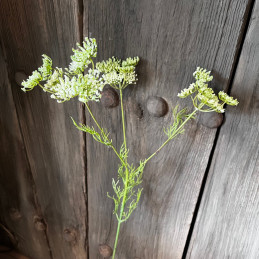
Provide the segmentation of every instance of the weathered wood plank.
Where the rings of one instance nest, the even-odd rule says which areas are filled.
[[[232,88],[231,95],[237,97],[240,102],[237,108],[227,108],[226,121],[220,132],[218,143],[216,148],[198,216],[188,253],[188,258],[219,258],[252,259],[259,258],[259,192],[258,188],[259,176],[259,129],[258,125],[259,117],[259,86],[258,88],[259,77],[259,1],[256,1],[252,16],[239,61]]]
[[[125,98],[127,118],[127,135],[130,139],[128,143],[132,153],[129,161],[136,162],[151,154],[162,142],[165,138],[162,133],[163,126],[171,123],[171,110],[165,117],[159,118],[151,117],[146,108],[146,102],[150,96],[162,96],[167,102],[170,108],[178,103],[177,94],[180,90],[192,82],[192,73],[198,65],[212,70],[215,77],[214,85],[219,89],[226,88],[230,74],[243,18],[248,2],[239,0],[233,1],[205,1],[201,0],[191,1],[178,1],[166,0],[154,1],[146,0],[116,1],[108,0],[106,1],[90,1],[89,6],[85,0],[85,5],[89,10],[89,35],[97,38],[99,49],[99,59],[104,59],[114,55],[120,58],[125,58],[129,56],[140,56],[141,60],[138,70],[140,76],[138,85],[129,87],[125,92]],[[145,170],[143,186],[144,190],[140,205],[128,222],[122,226],[117,258],[155,258],[181,258],[200,187],[214,139],[216,130],[207,128],[194,122],[186,126],[186,133],[168,146],[155,158],[148,165]],[[88,166],[89,222],[89,236],[90,258],[101,258],[98,254],[98,244],[105,243],[113,246],[116,228],[115,218],[112,214],[113,206],[112,201],[106,198],[107,191],[112,193],[111,178],[116,177],[117,161],[111,150],[95,143],[89,138],[87,142]],[[92,104],[94,113],[104,126],[110,131],[114,142],[118,147],[122,142],[121,124],[119,108],[105,109],[98,104]]]
[[[47,226],[46,233],[53,258],[59,259],[66,258],[72,259],[87,258],[87,239],[86,226],[87,218],[85,178],[85,147],[83,135],[72,124],[69,116],[74,117],[77,122],[81,120],[82,109],[77,100],[62,104],[58,104],[47,95],[38,89],[26,94],[22,92],[14,81],[16,71],[23,71],[28,75],[36,68],[41,65],[41,54],[44,53],[52,57],[55,65],[60,67],[68,65],[72,46],[81,39],[79,34],[80,10],[77,0],[69,1],[60,1],[56,0],[50,1],[12,1],[1,1],[1,31],[9,69],[9,75],[12,85],[12,90],[19,117],[21,129],[33,178],[35,182],[35,193],[37,193],[40,210],[39,217]],[[46,258],[42,253],[33,258]],[[24,215],[31,219],[30,215]]]
[[[24,251],[25,253],[33,258],[39,258],[50,259],[49,249],[44,231],[37,231],[35,227],[33,218],[37,213],[37,198],[33,192],[34,184],[31,175],[25,147],[18,120],[10,83],[8,77],[6,65],[0,48],[0,135],[0,148],[1,146],[0,163],[0,220],[14,234],[17,241],[18,248]],[[37,256],[41,253],[41,257]]]

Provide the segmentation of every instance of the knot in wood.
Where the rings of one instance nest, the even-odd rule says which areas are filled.
[[[161,117],[166,115],[168,111],[168,105],[166,101],[161,97],[156,97],[152,96],[154,97],[149,97],[149,99],[147,101],[147,109],[150,114],[155,117]]]
[[[22,216],[19,210],[15,208],[11,208],[9,211],[9,213],[11,220],[15,221],[19,220]]]
[[[19,86],[23,86],[20,84],[29,77],[22,71],[19,71],[15,73],[15,81]]]
[[[106,258],[107,257],[108,257],[112,256],[113,252],[113,249],[109,246],[106,244],[100,244],[99,247],[99,251],[100,255],[101,255]]]
[[[76,243],[77,233],[76,229],[74,228],[68,228],[64,230],[64,239],[69,243],[75,244]]]
[[[35,227],[38,231],[42,231],[46,230],[46,225],[43,219],[37,216],[35,216],[34,219],[34,223]]]
[[[119,98],[118,94],[113,88],[109,87],[105,87],[102,93],[101,98],[101,102],[104,107],[109,108],[113,108],[117,106],[118,106],[119,102]]]
[[[224,118],[222,113],[211,112],[209,113],[202,113],[200,117],[200,123],[204,126],[208,128],[217,128],[221,126],[223,122],[223,118]]]

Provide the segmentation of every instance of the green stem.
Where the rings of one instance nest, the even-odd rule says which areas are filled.
[[[112,259],[115,259],[116,250],[119,236],[120,228],[120,227],[122,220],[123,215],[126,202],[128,189],[128,180],[129,174],[128,167],[129,166],[125,166],[126,173],[126,177],[124,185],[124,190],[123,199],[121,205],[117,228],[115,241],[113,249],[113,252]],[[127,147],[126,137],[125,122],[124,112],[123,103],[122,89],[121,86],[119,90],[120,92],[120,97],[121,109],[122,119],[123,133],[123,137],[124,141],[123,141],[125,149],[126,151]],[[127,156],[124,161],[126,165],[127,165]]]
[[[188,115],[188,116],[185,120],[179,127],[175,132],[173,136],[167,139],[156,151],[145,160],[147,162],[153,157],[167,144],[174,138],[178,135],[184,126],[195,114],[198,110],[199,109],[195,109],[192,113]]]
[[[56,93],[52,91],[49,91],[51,90],[44,88],[41,84],[37,84],[45,91],[49,93],[54,94]]]
[[[84,104],[86,105],[88,112],[89,112],[91,116],[98,128],[103,134],[105,137],[105,133],[102,128],[97,121],[90,108],[88,104],[86,103]],[[127,166],[124,161],[118,153],[116,149],[112,144],[111,147],[117,156],[125,167]]]
[[[124,113],[123,102],[122,89],[120,87],[120,96],[121,110],[122,118],[123,134],[124,141],[125,151],[127,148],[126,137],[125,122]]]
[[[92,59],[90,59],[92,64],[92,68],[94,71],[94,63]]]
[[[120,229],[121,221],[118,221],[117,229],[115,242],[114,245],[112,259],[115,259],[115,255],[117,246],[118,240]]]

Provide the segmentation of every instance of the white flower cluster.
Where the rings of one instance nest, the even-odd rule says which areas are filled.
[[[213,76],[210,75],[211,71],[206,71],[208,70],[199,67],[198,66],[196,70],[193,74],[194,78],[199,82],[203,82],[204,83],[209,82],[213,80]]]
[[[137,78],[137,76],[135,72],[135,68],[139,61],[139,57],[129,58],[125,59],[127,60],[122,61],[113,57],[105,61],[103,61],[96,64],[97,69],[103,73],[103,77],[106,83],[117,89],[121,88],[122,89],[126,87],[127,85],[132,84],[136,84]]]
[[[220,100],[229,105],[234,105],[234,106],[238,105],[239,101],[238,103],[237,99],[235,99],[232,97],[226,94],[226,93],[222,91],[221,90],[218,94]]]
[[[190,88],[186,88],[182,90],[181,91],[177,96],[181,98],[185,98],[190,95],[194,93],[196,91],[195,84],[193,83],[188,87]]]
[[[209,107],[214,111],[220,113],[224,113],[224,111],[225,111],[223,107],[225,105],[222,103],[220,103],[218,98],[215,94],[213,90],[211,88],[207,88],[197,94],[197,97],[200,102]]]
[[[86,37],[82,47],[79,43],[76,44],[78,48],[79,49],[72,49],[74,53],[75,54],[71,56],[71,59],[72,61],[69,66],[69,70],[71,73],[78,74],[83,72],[88,66],[91,62],[91,59],[97,55],[97,46],[96,41],[94,38],[90,38],[90,39]]]
[[[52,60],[47,56],[43,54],[43,65],[35,71],[32,74],[27,80],[22,82],[23,88],[21,89],[25,92],[31,90],[38,85],[43,89],[43,91],[51,93],[51,98],[55,99],[60,103],[71,99],[78,96],[80,102],[99,101],[105,83],[103,78],[100,74],[100,71],[96,69],[89,69],[85,75],[82,73],[88,65],[92,62],[91,58],[96,56],[97,50],[96,40],[85,38],[82,48],[78,43],[78,50],[73,49],[74,55],[71,57],[72,61],[68,69],[65,69],[66,73],[60,68],[52,69]],[[45,84],[41,85],[41,81],[45,81]]]
[[[38,67],[38,71],[41,73],[42,77],[42,81],[43,79],[44,81],[48,79],[49,79],[49,78],[52,73],[52,62],[51,58],[44,54],[42,55],[43,59],[43,64],[39,69]]]
[[[197,92],[196,96],[193,99],[193,103],[195,107],[199,109],[199,103],[198,105],[197,99],[203,105],[201,106],[205,105],[209,107],[210,109],[205,111],[215,111],[219,113],[224,113],[224,110],[225,111],[223,107],[225,103],[229,105],[237,105],[238,101],[233,99],[233,97],[231,97],[222,91],[220,91],[217,97],[214,92],[211,88],[209,88],[207,83],[211,81],[214,77],[210,75],[211,72],[199,67],[196,70],[193,75],[195,77],[196,81],[196,82],[191,84],[188,89],[183,89],[178,95],[178,97],[183,98],[185,98]],[[202,112],[203,110],[200,109]],[[219,101],[221,100],[222,102]]]
[[[39,84],[39,82],[43,80],[44,81],[50,78],[50,77],[52,73],[52,60],[46,55],[44,54],[42,55],[43,59],[43,64],[42,66],[37,69],[39,70],[34,71],[32,74],[27,80],[22,82],[23,89],[22,87],[22,89],[24,92],[32,90],[33,88]]]
[[[61,72],[54,73],[52,77],[47,82],[44,87],[48,92],[52,93],[51,98],[55,99],[60,103],[67,101],[74,97],[78,96],[79,101],[83,102],[94,101],[99,101],[104,85],[104,81],[102,77],[100,77],[100,73],[98,70],[94,70],[90,69],[86,75],[81,74],[70,77],[66,75],[64,77],[60,77],[56,76]]]
[[[107,85],[108,84],[112,86],[115,86],[119,84],[123,81],[123,77],[124,78],[122,74],[117,73],[116,71],[113,71],[106,74],[103,74],[103,77]]]
[[[51,89],[55,88],[55,87],[60,81],[60,77],[61,79],[64,75],[63,69],[59,68],[56,68],[53,73],[49,78],[47,82],[44,85],[43,91],[53,93],[52,91],[54,91]]]
[[[33,90],[34,87],[37,86],[42,79],[42,77],[41,73],[40,73],[36,70],[37,71],[33,71],[32,75],[30,76],[29,77],[27,80],[22,82],[23,89],[22,87],[21,90],[23,90],[25,92],[32,90]]]
[[[79,101],[83,102],[94,101],[99,101],[99,100],[101,97],[101,93],[105,84],[104,80],[103,79],[100,75],[100,70],[99,72],[96,68],[95,70],[90,69],[87,74],[83,77],[83,83],[79,84]]]
[[[74,55],[71,56],[72,61],[69,66],[69,69],[52,68],[52,60],[47,55],[43,55],[43,65],[35,71],[32,74],[27,80],[22,82],[23,88],[21,89],[25,92],[31,90],[38,85],[43,89],[43,91],[51,93],[51,98],[55,99],[59,102],[67,101],[77,96],[81,102],[95,101],[99,101],[104,85],[108,84],[117,89],[121,88],[122,89],[131,84],[135,84],[137,80],[137,76],[135,72],[135,68],[139,61],[139,57],[129,58],[123,61],[119,60],[114,57],[102,62],[96,64],[97,69],[94,69],[94,66],[92,58],[97,56],[97,45],[95,39],[86,38],[82,45],[82,46],[77,42],[77,49],[73,49]],[[88,69],[87,73],[85,70],[91,62],[93,66],[93,69]],[[86,75],[82,75],[84,71]],[[41,81],[45,81],[42,85]]]
[[[191,84],[188,89],[183,89],[178,95],[178,97],[183,98],[185,98],[190,95],[197,91],[197,90],[200,91],[206,90],[208,88],[208,84],[205,83],[212,81],[213,77],[214,76],[210,76],[211,71],[205,71],[207,70],[199,67],[198,67],[194,73],[193,74],[193,75],[196,80],[196,82]]]

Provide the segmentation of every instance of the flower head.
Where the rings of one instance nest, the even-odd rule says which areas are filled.
[[[42,61],[43,59],[43,64],[42,66],[38,68],[38,70],[41,74],[42,76],[42,80],[44,81],[48,79],[52,74],[52,59],[47,56],[48,55],[43,54],[42,57],[43,57]]]
[[[96,57],[97,53],[97,47],[96,40],[93,38],[88,39],[86,36],[85,41],[83,41],[83,46],[82,46],[78,43],[76,44],[78,48],[79,49],[72,49],[74,53],[75,54],[71,56],[72,61],[69,66],[69,69],[70,73],[77,74],[82,73],[88,66],[92,61],[91,62],[91,58]]]
[[[122,61],[114,57],[113,57],[109,59],[108,60],[97,63],[96,66],[99,71],[103,73],[103,77],[106,84],[108,84],[117,89],[120,88],[124,88],[130,84],[136,84],[137,78],[137,76],[135,72],[135,68],[139,61],[139,57],[129,58],[125,59],[127,60]]]
[[[35,86],[37,86],[42,79],[42,75],[38,71],[34,71],[30,77],[29,75],[29,78],[27,80],[22,82],[21,84],[23,87],[22,89],[24,92],[32,90]]]
[[[120,68],[121,64],[121,60],[118,59],[114,57],[112,57],[105,61],[99,62],[96,64],[96,68],[101,72],[104,73],[108,73],[116,71]]]
[[[60,77],[62,71],[55,71],[52,76],[44,86],[45,90],[51,93],[51,98],[56,99],[60,103],[67,101],[77,96],[78,96],[79,101],[83,102],[94,101],[98,101],[101,97],[101,92],[104,86],[104,81],[102,77],[100,77],[100,73],[98,70],[94,70],[90,69],[87,74],[83,75],[83,74],[76,75],[71,77],[64,75],[64,77]]]
[[[181,91],[177,96],[181,98],[185,98],[190,95],[194,93],[196,90],[195,85],[194,83],[190,85],[189,88],[186,88],[182,90]]]
[[[194,73],[193,76],[195,77],[196,81],[196,82],[191,84],[188,88],[182,90],[178,95],[178,97],[183,98],[187,98],[185,97],[190,96],[195,93],[196,93],[196,97],[192,98],[194,107],[199,110],[202,111],[214,111],[220,113],[224,113],[225,109],[223,107],[225,103],[231,105],[237,105],[238,101],[232,97],[229,96],[225,93],[223,91],[219,92],[218,96],[216,96],[216,95],[212,89],[212,88],[208,87],[207,83],[211,81],[213,78],[210,74],[211,72],[205,69],[198,67]],[[210,108],[205,110],[201,108],[207,105]],[[220,102],[220,100],[222,101],[224,102]]]
[[[41,82],[39,81],[44,81],[50,78],[52,74],[52,60],[46,55],[44,54],[42,55],[43,59],[43,64],[42,66],[38,68],[38,72],[37,70],[33,72],[31,76],[25,81],[22,82],[22,86],[23,86],[22,90],[25,92],[31,90]]]
[[[203,82],[209,82],[213,80],[213,76],[210,75],[211,71],[206,71],[208,70],[199,67],[198,66],[196,70],[193,74],[194,78],[198,81]]]
[[[58,80],[60,81],[54,85],[51,86],[49,90],[52,92],[51,98],[56,99],[59,103],[70,100],[72,98],[78,95],[78,84],[77,79],[75,76],[71,78],[69,78],[66,74],[63,79],[61,76]]]
[[[237,99],[235,99],[222,91],[220,91],[218,95],[220,100],[229,105],[234,106],[238,105],[239,101],[238,103]]]
[[[81,73],[84,72],[88,65],[97,54],[97,49],[96,40],[94,39],[85,38],[85,40],[82,45],[77,44],[78,49],[73,49],[74,55],[71,57],[72,61],[68,69],[57,68],[53,69],[52,66],[52,61],[47,55],[43,55],[43,65],[33,72],[31,76],[21,84],[24,86],[21,90],[26,91],[32,90],[35,86],[40,85],[43,91],[51,93],[51,98],[56,99],[60,103],[71,99],[78,96],[80,102],[99,101],[104,84],[104,78],[100,75],[100,71],[97,69],[89,69],[85,74]],[[40,81],[45,81],[45,84],[40,84]]]
[[[101,93],[105,84],[104,80],[100,75],[100,70],[99,72],[96,68],[95,70],[90,69],[86,75],[82,78],[83,82],[79,87],[79,101],[83,102],[94,101],[99,101],[101,97]]]

